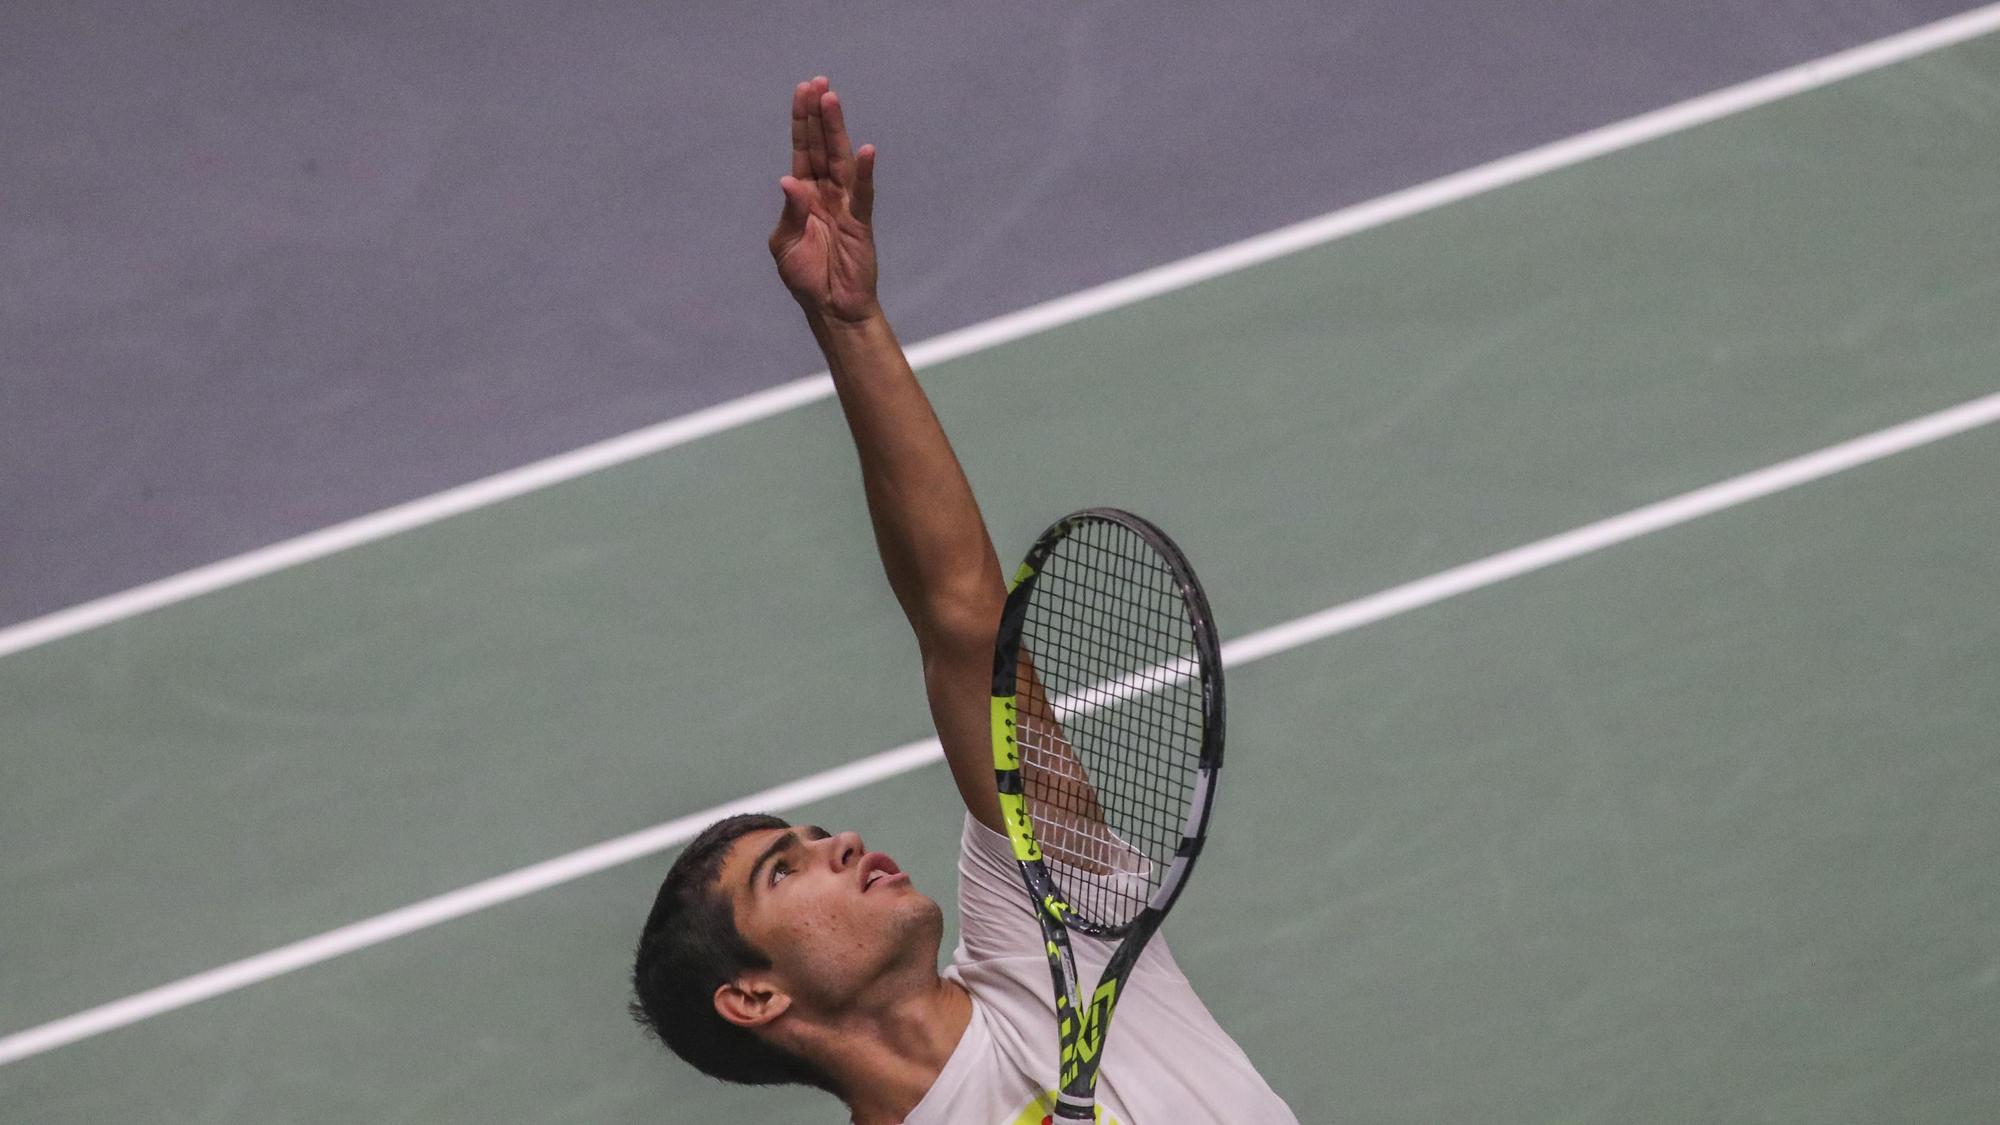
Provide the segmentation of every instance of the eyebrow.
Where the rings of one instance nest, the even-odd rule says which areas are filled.
[[[800,841],[799,833],[795,831],[787,831],[770,845],[756,860],[746,882],[747,888],[753,893],[757,892],[759,873],[768,862],[782,854],[795,848]],[[806,826],[807,838],[815,840],[828,838],[831,834],[819,826]]]

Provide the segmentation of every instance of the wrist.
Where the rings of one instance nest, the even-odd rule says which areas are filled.
[[[826,310],[807,310],[807,318],[815,333],[833,336],[848,336],[868,334],[887,325],[886,317],[879,304],[872,304],[866,308],[843,315]]]

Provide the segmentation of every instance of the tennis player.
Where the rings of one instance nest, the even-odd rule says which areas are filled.
[[[746,1084],[817,1086],[843,1101],[854,1125],[1040,1125],[1053,1110],[1057,1039],[1048,963],[1000,818],[992,761],[989,696],[995,634],[1005,591],[999,564],[967,481],[878,303],[872,227],[874,147],[851,148],[839,98],[821,76],[795,86],[791,111],[791,170],[780,181],[785,203],[768,248],[826,357],[860,460],[867,503],[886,575],[916,634],[932,716],[966,815],[958,862],[961,941],[940,973],[943,912],[889,856],[868,850],[861,837],[756,815],[732,817],[705,829],[671,866],[643,928],[634,966],[634,1017],[685,1061],[717,1079]],[[1161,939],[1147,946],[1122,999],[1097,1088],[1101,1120],[1123,1125],[1282,1125],[1296,1119],[1200,1001]],[[1109,953],[1108,944],[1077,935],[1078,974],[1095,980]]]

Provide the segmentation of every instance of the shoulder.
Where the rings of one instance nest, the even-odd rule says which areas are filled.
[[[1035,909],[1020,873],[1009,837],[965,816],[960,840],[958,901],[960,941],[952,961],[962,967],[1023,957],[1027,961],[1003,974],[1008,984],[1030,981],[1035,995],[1049,998],[1046,944]],[[1142,953],[1134,973],[1150,977],[1158,973],[1184,986],[1186,982],[1168,947],[1164,934],[1156,934]],[[1073,932],[1069,935],[1080,973],[1100,972],[1116,943]],[[974,973],[967,978],[968,985],[985,983],[987,974]]]
[[[968,814],[963,819],[958,858],[959,885],[957,895],[961,941],[955,960],[973,962],[1003,957],[1037,954],[1041,945],[1040,931],[1021,881],[1008,838]]]
[[[920,1102],[905,1116],[906,1125],[958,1125],[971,1122],[1011,1122],[1014,1107],[1030,1102],[1040,1090],[1037,1074],[1054,1052],[1054,1039],[1025,1041],[979,991],[970,989],[973,995],[973,1015],[956,1048]]]

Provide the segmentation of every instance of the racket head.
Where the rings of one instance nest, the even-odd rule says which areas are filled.
[[[1040,909],[1069,928],[1100,938],[1120,938],[1142,923],[1154,925],[1177,897],[1205,837],[1222,760],[1226,711],[1219,641],[1205,593],[1178,546],[1152,523],[1118,508],[1090,508],[1065,516],[1042,533],[1016,575],[999,624],[992,691],[995,762],[1003,815],[1026,881]]]

